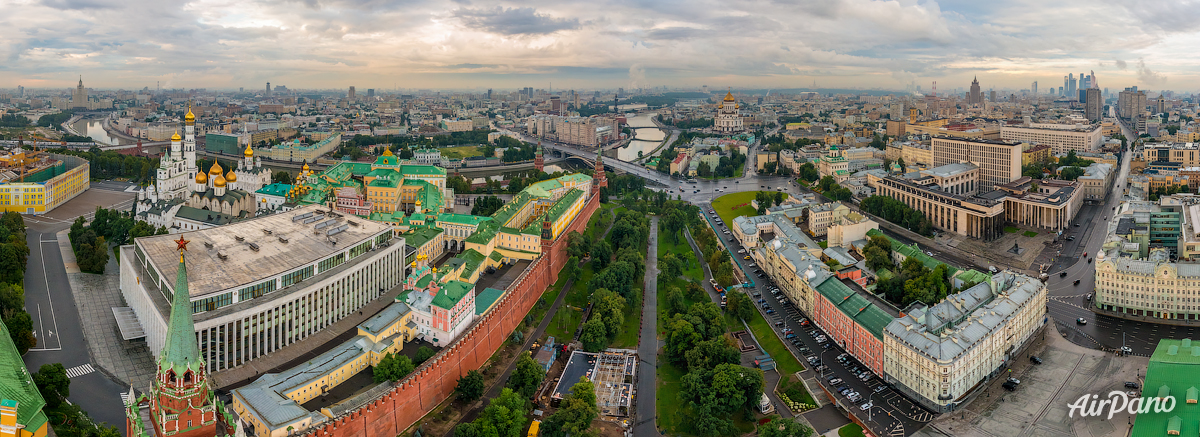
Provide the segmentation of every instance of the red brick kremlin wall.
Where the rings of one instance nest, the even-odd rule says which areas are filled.
[[[451,395],[459,377],[479,368],[501,347],[546,289],[556,282],[560,270],[568,258],[566,235],[571,231],[583,232],[590,218],[599,206],[599,196],[593,195],[582,211],[552,245],[517,278],[494,308],[486,314],[454,342],[396,384],[395,388],[380,398],[353,412],[334,418],[320,427],[307,430],[305,435],[319,437],[394,437],[416,422]]]

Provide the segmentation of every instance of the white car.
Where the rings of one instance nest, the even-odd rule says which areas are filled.
[[[873,403],[869,402],[860,406],[860,408],[862,411],[866,411],[873,407]]]

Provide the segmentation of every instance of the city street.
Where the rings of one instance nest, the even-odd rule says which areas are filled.
[[[753,286],[745,289],[775,332],[790,350],[801,359],[808,372],[815,372],[816,364],[825,364],[828,368],[818,374],[818,379],[836,398],[836,402],[844,409],[858,409],[855,414],[868,420],[876,435],[900,437],[912,434],[934,418],[934,414],[916,404],[888,386],[876,374],[864,383],[835,358],[845,351],[835,344],[827,349],[822,347],[810,332],[823,333],[811,323],[807,326],[801,326],[802,320],[808,317],[782,294],[776,295],[770,292],[775,286],[769,277],[760,278],[752,277],[759,270],[747,266],[739,256],[733,256],[736,266],[753,279]],[[865,400],[874,406],[864,412],[859,407],[862,403],[856,404],[847,400],[829,380],[834,377],[842,379],[842,384],[859,393]],[[719,234],[724,245],[734,254],[743,248],[737,240],[730,235]],[[717,219],[712,219],[708,213],[712,207],[704,203],[701,207],[706,218],[718,232],[729,228]],[[800,344],[796,345],[785,339],[784,327],[796,334]],[[809,357],[816,357],[817,362],[804,361]],[[852,358],[846,364],[858,364]],[[765,313],[767,308],[774,311],[770,314]],[[818,434],[828,431],[817,429]],[[801,351],[800,347],[807,348],[807,352]],[[760,299],[766,304],[758,303]],[[781,322],[783,326],[774,325]]]

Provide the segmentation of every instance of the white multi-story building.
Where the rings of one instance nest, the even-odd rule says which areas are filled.
[[[1138,201],[1123,202],[1117,209],[1108,229],[1109,234],[1101,250],[1096,253],[1095,304],[1096,310],[1112,316],[1153,322],[1200,321],[1200,271],[1200,196],[1192,194],[1177,194],[1160,198],[1158,202]]]
[[[982,193],[993,190],[995,185],[1008,183],[1021,177],[1023,147],[1019,142],[973,139],[962,139],[946,137],[934,137],[931,144],[933,166],[938,167],[950,164],[970,162],[979,168],[979,185],[977,191]]]
[[[404,239],[395,240],[390,226],[345,216],[314,205],[224,226],[181,233],[181,237],[191,242],[186,260],[189,271],[204,273],[189,275],[188,284],[200,353],[212,372],[238,366],[312,336],[387,293],[404,280]],[[121,248],[121,293],[136,315],[151,351],[161,351],[165,340],[170,309],[170,301],[179,258],[173,234],[140,238]]]
[[[1006,271],[993,276],[989,282],[984,282],[951,296],[931,307],[918,304],[903,312],[903,316],[893,319],[884,330],[884,352],[883,367],[885,380],[935,413],[951,411],[968,402],[984,390],[976,390],[980,383],[1002,376],[1005,365],[1014,359],[1046,320],[1047,288],[1038,279]]]
[[[724,133],[735,133],[744,131],[743,120],[740,114],[740,106],[729,91],[718,106],[717,113],[715,117],[713,130]]]
[[[1089,152],[1099,148],[1103,142],[1102,127],[1101,123],[1089,124],[1070,124],[1032,123],[1028,126],[1002,126],[1000,134],[1002,140],[1015,141],[1033,144],[1043,144],[1050,145],[1055,153],[1066,153],[1072,150],[1079,152]]]

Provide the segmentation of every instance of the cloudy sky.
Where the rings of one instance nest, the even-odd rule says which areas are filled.
[[[935,79],[942,91],[965,86],[977,74],[985,89],[1021,89],[1038,80],[1040,90],[1060,86],[1064,75],[1095,70],[1100,86],[1116,90],[1128,86],[1189,91],[1199,88],[1200,2],[1191,0],[1173,2],[1112,0],[918,1],[830,0],[622,0],[491,2],[472,0],[0,0],[0,87],[72,87],[81,74],[89,87],[139,89],[161,81],[164,88],[261,88],[265,82],[296,88],[397,88],[505,89],[525,86],[586,89],[647,86],[774,87],[849,87],[899,89],[914,81],[927,90]]]

